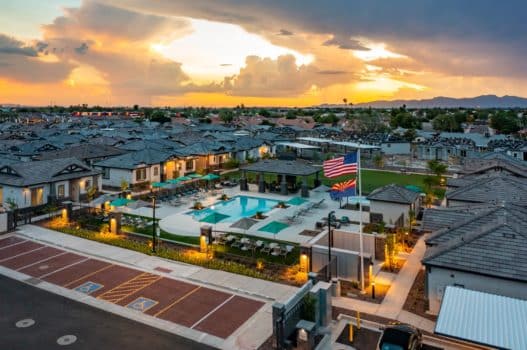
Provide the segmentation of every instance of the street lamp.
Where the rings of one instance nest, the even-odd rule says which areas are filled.
[[[152,235],[152,251],[155,255],[156,251],[156,196],[152,196],[153,216]]]
[[[335,211],[332,211],[328,213],[328,278],[329,276],[328,281],[330,281],[332,277],[331,264],[331,254],[332,238],[331,221],[333,214],[334,216]]]

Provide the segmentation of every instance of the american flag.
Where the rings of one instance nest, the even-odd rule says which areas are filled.
[[[326,177],[331,178],[336,177],[347,174],[352,174],[357,173],[357,152],[352,152],[344,156],[325,161],[323,164],[324,174]]]

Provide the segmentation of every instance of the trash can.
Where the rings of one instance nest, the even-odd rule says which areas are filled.
[[[335,297],[340,297],[341,293],[341,287],[340,282],[338,278],[332,278],[331,283],[332,296]]]

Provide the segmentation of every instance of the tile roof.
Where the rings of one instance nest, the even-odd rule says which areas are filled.
[[[524,230],[525,222],[507,216],[505,220],[492,221],[485,225],[481,225],[473,231],[466,233],[437,246],[428,248],[422,261],[424,265],[439,267],[486,275],[501,278],[523,281],[527,282],[527,235]]]
[[[448,191],[445,196],[449,200],[478,203],[511,201],[520,203],[527,202],[527,179],[510,176],[503,173],[495,173],[484,177],[477,177],[472,183],[465,186]]]
[[[406,204],[410,204],[415,202],[419,198],[419,194],[404,187],[394,184],[389,184],[391,185],[384,186],[373,191],[368,195],[367,199],[375,201],[381,201],[397,203]]]
[[[158,164],[162,162],[166,161],[171,158],[174,154],[150,148],[138,151],[126,153],[122,155],[106,159],[95,163],[94,165],[98,167],[103,167],[123,169],[134,169],[141,164],[150,165]]]

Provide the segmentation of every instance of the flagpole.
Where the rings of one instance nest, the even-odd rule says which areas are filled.
[[[359,230],[360,252],[360,258],[361,288],[361,292],[365,294],[364,281],[364,271],[363,248],[363,226],[362,228],[363,223],[362,206],[361,173],[361,161],[360,150],[361,152],[360,141],[358,145],[357,156],[357,165],[359,196],[359,215],[360,213],[359,222]]]

